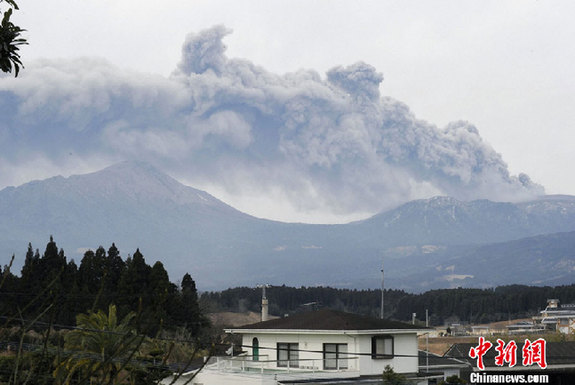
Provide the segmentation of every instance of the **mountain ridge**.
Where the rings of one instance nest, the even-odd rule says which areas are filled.
[[[407,289],[419,287],[421,272],[434,278],[433,266],[444,266],[437,259],[454,259],[459,249],[466,256],[481,245],[505,242],[541,234],[575,231],[575,197],[552,196],[534,201],[519,203],[492,202],[485,200],[462,202],[450,197],[438,197],[411,202],[361,221],[338,225],[319,225],[278,222],[259,218],[241,212],[203,191],[186,186],[147,163],[130,161],[117,164],[89,174],[50,178],[0,190],[0,251],[6,258],[14,253],[21,259],[28,242],[44,242],[52,234],[70,257],[81,259],[81,250],[116,243],[125,256],[139,248],[147,257],[162,260],[171,276],[187,271],[197,276],[199,287],[211,289],[268,282],[281,284],[377,287],[383,256],[397,278],[386,280]],[[486,281],[474,280],[474,284],[483,285]],[[414,254],[407,250],[426,250]]]

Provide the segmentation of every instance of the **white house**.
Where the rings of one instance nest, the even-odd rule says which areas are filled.
[[[314,383],[331,382],[344,379],[354,379],[353,383],[368,383],[380,380],[386,366],[390,365],[394,371],[415,379],[419,373],[418,357],[417,334],[428,330],[405,323],[373,318],[325,309],[320,311],[306,312],[287,317],[265,321],[250,325],[226,330],[227,333],[241,335],[243,354],[235,357],[215,358],[192,380],[191,384],[203,385],[216,384],[282,384],[300,381],[310,381]],[[418,382],[427,383],[421,377]]]

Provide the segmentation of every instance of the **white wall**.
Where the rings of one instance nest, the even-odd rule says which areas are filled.
[[[314,361],[304,361],[300,362],[300,366],[314,366],[315,369],[323,370],[323,343],[344,343],[348,344],[348,351],[353,352],[357,351],[356,344],[356,338],[343,335],[306,335],[300,334],[280,335],[268,334],[248,335],[244,335],[242,345],[251,347],[253,338],[257,337],[259,341],[259,350],[260,360],[277,360],[277,343],[299,343],[299,360],[316,360]],[[348,368],[352,370],[358,370],[357,363],[358,359],[350,359],[348,362]],[[253,348],[243,348],[247,350],[249,355],[253,355]]]
[[[385,366],[390,365],[396,373],[414,373],[418,372],[418,361],[417,338],[416,333],[410,334],[394,335],[394,357],[390,359],[372,359],[371,356],[361,356],[360,361],[361,375],[374,374],[381,374],[385,370]],[[359,348],[361,352],[371,352],[371,336],[363,336],[360,341],[360,346]]]
[[[277,360],[277,343],[298,343],[300,351],[299,360],[313,359],[318,361],[313,362],[316,369],[323,369],[323,343],[348,343],[348,353],[366,353],[367,355],[356,356],[349,354],[348,366],[349,370],[359,370],[361,375],[375,375],[383,373],[386,365],[391,365],[396,373],[414,373],[418,371],[417,345],[416,333],[408,334],[394,335],[394,351],[395,357],[390,359],[371,359],[371,335],[357,336],[359,335],[333,334],[326,335],[290,334],[281,335],[277,334],[244,334],[242,343],[249,356],[253,354],[252,348],[247,347],[252,345],[253,338],[258,337],[260,360]],[[299,366],[311,366],[312,362],[302,361]],[[397,355],[405,355],[409,357],[401,357]]]

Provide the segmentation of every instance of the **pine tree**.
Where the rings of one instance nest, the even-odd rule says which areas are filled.
[[[39,251],[34,252],[33,248],[31,243],[29,243],[26,255],[24,264],[21,271],[21,282],[20,284],[23,291],[25,294],[36,292],[40,286],[41,277],[42,273],[40,270],[40,260]]]
[[[119,282],[123,272],[126,268],[126,264],[122,259],[119,252],[114,242],[112,245],[108,250],[108,253],[105,266],[106,266],[107,287],[109,292],[116,292],[117,288]]]
[[[384,385],[407,385],[408,383],[406,377],[398,373],[396,373],[390,365],[386,365],[385,369],[382,376],[383,382]]]
[[[104,261],[101,253],[96,254],[91,250],[87,250],[84,254],[84,256],[80,264],[79,271],[79,276],[80,286],[83,292],[87,294],[94,295],[100,291],[102,281],[104,274]]]
[[[147,332],[154,334],[159,330],[160,325],[170,322],[168,311],[168,305],[170,298],[174,296],[174,292],[166,270],[161,262],[157,261],[152,267],[150,273],[150,288],[151,298],[149,310],[150,316],[149,318],[153,324]]]
[[[144,257],[138,248],[133,256],[126,259],[126,267],[122,274],[119,284],[118,291],[120,294],[120,305],[121,314],[126,314],[130,311],[135,311],[141,314],[140,309],[148,309],[151,301],[150,280],[151,267],[146,264]]]
[[[106,299],[108,303],[118,303],[118,287],[123,273],[126,268],[126,264],[122,259],[118,249],[113,242],[112,246],[108,249],[108,253],[104,263],[104,283],[102,297]]]
[[[206,326],[206,321],[201,314],[198,301],[198,297],[196,285],[190,274],[186,273],[182,279],[181,288],[180,310],[177,314],[177,321],[184,326],[191,330],[194,335],[198,333],[202,326]]]

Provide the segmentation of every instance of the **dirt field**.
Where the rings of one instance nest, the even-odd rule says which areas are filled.
[[[443,337],[429,338],[429,351],[435,354],[442,355],[455,343],[470,343],[477,342],[477,336],[465,336],[463,337]],[[418,346],[420,350],[426,350],[427,345],[425,336],[418,339]]]

